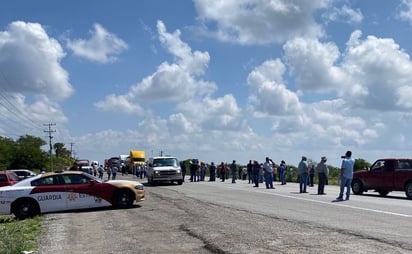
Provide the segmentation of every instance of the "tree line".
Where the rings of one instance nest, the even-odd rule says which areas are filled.
[[[52,162],[51,164],[49,151],[45,151],[41,148],[48,143],[41,138],[29,135],[19,137],[17,140],[5,137],[0,137],[0,170],[15,169],[29,169],[37,171],[43,170],[50,171],[52,166],[54,170],[58,169],[62,169],[68,165],[71,165],[74,161],[69,150],[65,148],[65,144],[61,143],[55,143],[53,146],[54,153],[52,153]]]

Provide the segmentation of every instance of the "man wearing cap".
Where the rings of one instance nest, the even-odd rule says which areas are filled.
[[[352,153],[351,151],[347,151],[345,155],[346,156],[342,156],[343,160],[342,161],[340,182],[341,180],[340,187],[340,193],[336,200],[341,201],[343,201],[343,194],[345,186],[347,188],[345,200],[349,200],[351,188],[351,184],[353,175],[353,171],[355,160],[351,157]]]
[[[308,171],[308,167],[307,160],[306,156],[302,156],[302,158],[298,166],[299,183],[300,189],[300,193],[307,193],[306,189],[307,189]]]
[[[321,158],[321,162],[317,164],[316,169],[318,176],[319,183],[318,184],[318,195],[326,195],[326,193],[324,191],[324,187],[326,183],[328,169],[326,163],[327,159],[326,156],[322,156]]]

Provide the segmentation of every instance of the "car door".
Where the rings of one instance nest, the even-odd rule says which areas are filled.
[[[50,175],[52,176],[43,177],[35,180],[30,183],[33,187],[30,196],[36,199],[40,207],[42,212],[49,212],[67,210],[66,198],[67,200],[66,194],[65,187],[58,175]]]
[[[73,173],[75,174],[66,174],[62,175],[63,178],[66,185],[67,197],[67,203],[68,209],[80,209],[96,207],[100,206],[99,200],[95,196],[94,181],[90,178],[83,174],[79,174]]]
[[[368,179],[367,183],[365,185],[369,187],[367,188],[374,189],[391,189],[393,186],[393,175],[394,161],[392,160],[377,160],[372,166],[369,172]]]

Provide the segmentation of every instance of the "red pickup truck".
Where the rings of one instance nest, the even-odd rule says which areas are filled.
[[[352,186],[352,190],[354,194],[360,195],[369,190],[376,190],[381,196],[385,196],[392,191],[404,191],[408,199],[412,199],[412,159],[396,159],[392,158],[390,159],[380,159],[374,162],[371,167],[367,170],[355,171],[353,175]]]

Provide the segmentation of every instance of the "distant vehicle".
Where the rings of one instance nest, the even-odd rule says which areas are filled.
[[[132,172],[133,168],[134,165],[138,165],[143,166],[141,165],[146,165],[146,160],[145,151],[141,150],[131,150],[129,156],[129,169],[130,173]]]
[[[166,156],[168,157],[155,157],[149,158],[148,165],[147,175],[148,183],[153,184],[160,182],[175,182],[180,185],[183,183],[182,175],[180,166],[179,162],[176,157],[172,157]]]
[[[404,191],[408,199],[412,199],[412,159],[395,159],[379,159],[373,163],[370,169],[368,170],[355,171],[353,175],[352,186],[352,190],[354,194],[360,195],[369,190],[376,190],[381,196],[385,196],[392,191]]]
[[[118,157],[110,157],[112,158],[108,159],[108,165],[109,167],[116,166],[120,169],[120,158]]]
[[[142,165],[146,164],[146,160],[145,151],[141,150],[132,150],[130,151],[129,160],[131,165],[136,164]]]
[[[0,171],[0,187],[5,186],[13,185],[19,181],[20,180],[17,174],[14,172],[6,170],[7,171]]]
[[[65,171],[58,173],[51,172],[39,175],[21,181],[11,186],[0,187],[0,214],[13,214],[19,219],[23,219],[43,213],[70,210],[112,206],[116,208],[127,208],[132,206],[134,202],[139,202],[144,201],[145,194],[144,189],[142,184],[136,181],[118,180],[111,180],[104,182],[100,179],[86,173],[77,171]]]
[[[74,162],[80,167],[78,168],[85,166],[90,166],[90,161],[85,159],[79,159]]]
[[[16,173],[20,180],[27,178],[32,177],[37,175],[38,174],[32,171],[33,170],[25,169],[12,169],[9,171],[12,171]]]
[[[81,172],[82,171],[86,173],[91,174],[92,174],[93,168],[92,170],[92,166],[81,166],[83,167],[79,168]]]
[[[129,155],[121,154],[123,155],[119,155],[120,166],[121,165],[128,165],[129,163]]]

